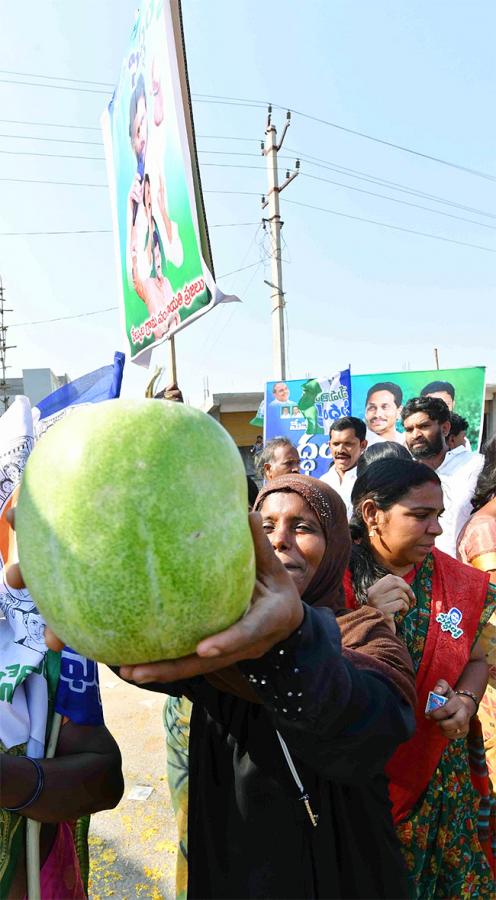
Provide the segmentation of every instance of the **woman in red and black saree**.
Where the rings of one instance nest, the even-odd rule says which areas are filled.
[[[490,585],[488,575],[466,566],[434,548],[434,540],[441,531],[438,518],[444,508],[440,480],[433,470],[419,462],[397,459],[388,459],[370,464],[357,481],[353,491],[355,533],[359,534],[345,582],[348,608],[367,604],[381,610],[391,627],[406,643],[415,668],[418,702],[416,734],[396,751],[387,766],[394,819],[409,873],[411,898],[459,898],[474,897],[487,900],[495,895],[494,863],[489,832],[490,789],[481,746],[482,758],[470,760],[469,732],[480,727],[475,714],[487,683],[488,668],[480,643],[481,634],[496,607],[496,589]]]

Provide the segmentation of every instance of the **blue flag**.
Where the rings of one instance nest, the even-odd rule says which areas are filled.
[[[73,381],[63,386],[39,402],[37,406],[40,412],[40,421],[66,408],[83,403],[92,403],[119,397],[121,388],[125,358],[124,354],[120,352],[115,352],[113,365],[104,366]]]

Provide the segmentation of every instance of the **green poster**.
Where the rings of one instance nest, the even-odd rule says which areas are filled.
[[[465,418],[469,424],[467,438],[473,451],[479,448],[483,422],[485,379],[485,366],[467,368],[377,373],[352,376],[352,411],[354,415],[364,420],[367,426],[367,437],[369,444],[381,440],[403,440],[403,427],[401,423],[401,410],[406,401],[417,396],[430,395],[439,397],[447,403],[450,409]]]
[[[233,299],[222,294],[213,279],[188,99],[184,50],[180,35],[180,10],[178,0],[144,0],[136,19],[116,90],[102,121],[111,195],[116,256],[126,335],[129,343],[131,360],[148,366],[152,348],[170,337],[220,302]]]

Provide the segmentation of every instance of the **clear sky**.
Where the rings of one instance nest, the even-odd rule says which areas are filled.
[[[263,260],[269,243],[257,226],[261,215],[259,196],[267,189],[263,158],[258,153],[267,115],[259,101],[268,101],[494,176],[492,180],[409,154],[294,114],[286,140],[283,166],[300,154],[326,161],[327,168],[302,159],[301,174],[282,195],[290,377],[328,374],[350,363],[354,372],[433,368],[433,348],[438,347],[441,367],[487,364],[489,378],[495,381],[496,143],[494,42],[496,7],[491,0],[416,0],[415,4],[390,0],[182,0],[191,92],[258,101],[251,106],[194,101],[194,115],[217,280],[223,291],[237,293],[244,303],[218,308],[176,336],[179,380],[191,402],[201,402],[207,375],[210,391],[259,390],[272,375],[270,306],[267,262],[223,279],[222,274]],[[23,0],[2,4],[0,38],[0,199],[0,268],[13,324],[77,315],[117,305],[112,234],[5,235],[9,232],[105,230],[112,228],[107,188],[31,183],[11,179],[80,182],[99,186],[107,181],[98,119],[108,99],[105,88],[117,79],[134,14],[135,0]],[[126,350],[117,311],[10,329],[9,376],[24,368],[47,367],[74,377],[111,361],[114,349]],[[493,252],[406,233],[297,205],[301,203],[488,248]],[[141,396],[150,373],[128,363],[123,394]],[[351,186],[418,205],[413,207],[356,191]],[[398,192],[375,179],[396,183],[416,193]],[[417,191],[445,199],[451,206],[420,197]],[[272,120],[282,126],[286,112],[276,109]],[[154,361],[166,360],[165,348],[155,352]],[[361,180],[335,168],[361,173]],[[40,75],[77,80],[49,81]]]

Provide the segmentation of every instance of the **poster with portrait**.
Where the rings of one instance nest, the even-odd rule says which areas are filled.
[[[327,472],[330,463],[329,440],[329,432],[332,421],[350,414],[352,399],[350,370],[346,369],[328,378],[312,379],[301,379],[267,382],[265,390],[264,415],[264,438],[265,442],[275,437],[287,437],[297,447],[301,463],[301,472],[317,477]]]
[[[124,325],[132,361],[144,365],[149,364],[152,349],[219,303],[238,298],[226,297],[215,284],[202,196],[189,97],[179,0],[144,0],[137,14],[115,92],[102,120],[112,210],[118,287],[121,296]]]
[[[434,370],[392,372],[357,375],[352,376],[352,415],[364,420],[367,426],[367,438],[369,445],[383,440],[404,441],[404,432],[401,420],[401,410],[409,399],[420,396],[431,396],[438,397],[445,401],[449,408],[467,421],[466,446],[474,450],[479,449],[483,423],[485,380],[485,366],[477,367]]]

